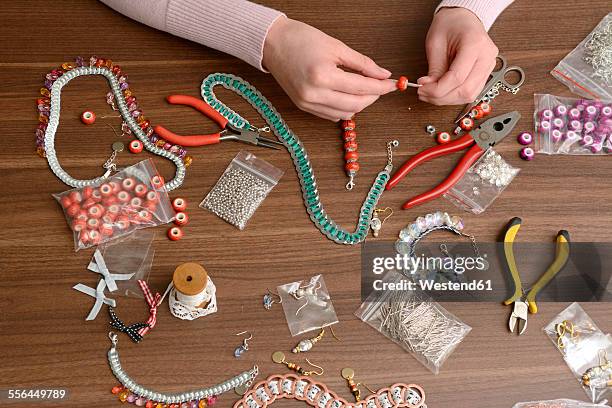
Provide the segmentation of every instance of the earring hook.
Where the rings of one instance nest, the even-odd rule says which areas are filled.
[[[313,367],[314,367],[320,370],[320,372],[312,371],[310,372],[313,374],[319,376],[323,374],[324,373],[324,369],[322,367],[312,363],[308,358],[305,358],[306,362]]]
[[[279,294],[274,292],[268,288],[267,289],[267,293],[271,295],[272,296],[276,296],[278,299],[279,300],[275,302],[281,304],[282,302],[282,298]]]
[[[243,331],[241,332],[236,334],[236,336],[243,335],[247,333],[249,334],[249,337],[243,339],[243,348],[246,350],[248,350],[248,341],[252,339],[253,338],[253,334],[251,332],[247,331]]]

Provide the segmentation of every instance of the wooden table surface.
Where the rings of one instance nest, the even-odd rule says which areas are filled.
[[[249,80],[269,98],[304,143],[313,162],[323,203],[337,223],[351,227],[370,181],[385,163],[384,142],[395,137],[402,142],[397,154],[399,161],[433,143],[423,130],[428,123],[445,130],[459,107],[436,107],[418,102],[412,93],[387,95],[358,116],[362,168],[354,192],[345,192],[338,127],[297,110],[273,78],[227,55],[137,24],[93,0],[65,0],[58,2],[26,0],[4,3],[0,28],[0,127],[4,133],[0,154],[2,237],[0,241],[1,298],[0,342],[3,358],[0,373],[0,388],[64,387],[70,390],[69,400],[48,407],[118,406],[109,389],[116,384],[106,362],[108,324],[105,311],[95,322],[84,321],[93,300],[71,289],[78,282],[94,286],[98,277],[85,269],[93,251],[73,252],[72,239],[60,209],[50,195],[68,189],[50,171],[46,162],[34,154],[35,102],[45,72],[79,55],[108,57],[123,67],[146,115],[154,122],[186,134],[214,128],[213,124],[187,108],[169,107],[162,98],[174,92],[197,96],[201,79],[211,72],[232,72]],[[419,383],[425,388],[429,407],[511,407],[515,402],[564,397],[587,398],[541,329],[569,303],[544,303],[539,314],[531,317],[526,335],[517,338],[506,331],[509,309],[496,303],[452,303],[445,306],[474,329],[444,365],[439,375],[433,375],[409,355],[353,316],[360,303],[360,248],[337,245],[323,238],[307,217],[288,152],[251,148],[252,152],[287,172],[242,232],[196,206],[242,146],[231,142],[192,150],[194,160],[183,186],[173,195],[187,198],[190,221],[183,240],[175,244],[165,238],[166,227],[158,227],[150,285],[162,292],[178,263],[200,261],[208,270],[218,288],[219,313],[189,323],[172,317],[166,306],[159,308],[158,325],[138,346],[121,337],[119,346],[124,368],[138,381],[160,391],[176,392],[217,382],[258,363],[264,376],[286,370],[270,362],[271,351],[291,349],[298,338],[290,338],[281,307],[265,312],[260,302],[266,288],[324,273],[340,322],[337,331],[342,341],[323,340],[310,355],[311,360],[324,366],[327,372],[320,379],[346,398],[350,397],[339,369],[353,366],[359,379],[378,389],[399,381]],[[575,241],[610,241],[612,237],[612,195],[609,185],[612,169],[609,157],[538,156],[531,164],[517,158],[518,145],[511,137],[497,148],[510,163],[522,167],[522,172],[490,209],[478,216],[462,213],[443,198],[406,212],[398,209],[404,199],[433,185],[444,176],[458,156],[442,159],[419,170],[399,187],[384,195],[382,203],[397,210],[384,226],[383,235],[390,239],[417,216],[439,209],[464,216],[467,228],[481,242],[492,242],[511,216],[524,218],[520,241],[549,241],[558,229],[567,228]],[[518,95],[503,94],[493,103],[496,112],[518,109],[524,115],[516,131],[532,129],[533,93],[571,94],[548,73],[609,12],[609,1],[597,0],[585,5],[557,1],[541,2],[517,1],[498,20],[490,34],[508,60],[524,68],[528,78]],[[316,0],[308,2],[274,0],[267,3],[340,39],[398,74],[417,76],[426,72],[423,42],[436,2]],[[99,175],[115,136],[105,124],[119,125],[119,118],[101,118],[94,126],[86,127],[77,119],[81,110],[92,109],[100,116],[114,114],[105,103],[106,83],[100,78],[80,78],[63,91],[61,124],[57,136],[57,151],[63,165],[74,177],[89,178]],[[143,321],[147,316],[142,300],[118,298],[120,315],[127,321]],[[582,305],[605,332],[612,331],[611,304],[586,303]],[[232,355],[242,329],[255,332],[250,351],[237,361]],[[222,97],[257,124],[262,122],[242,101],[224,91]],[[120,165],[134,163],[150,155],[121,154]],[[171,165],[156,157],[155,161],[166,176],[172,176]],[[230,407],[235,395],[223,395],[218,406]],[[14,407],[35,406],[24,402]],[[302,406],[294,402],[279,406]]]

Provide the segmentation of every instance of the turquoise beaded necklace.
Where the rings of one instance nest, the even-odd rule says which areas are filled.
[[[297,136],[293,133],[273,106],[258,90],[245,80],[232,74],[216,73],[208,76],[203,80],[201,88],[201,95],[206,102],[228,120],[234,127],[254,130],[257,129],[236,112],[217,99],[213,91],[214,86],[219,85],[238,94],[257,110],[280,141],[284,144],[291,156],[298,174],[305,206],[310,217],[317,228],[328,238],[335,242],[350,245],[358,244],[366,239],[373,213],[389,179],[392,168],[392,149],[398,145],[397,141],[387,142],[388,162],[384,169],[378,173],[362,205],[359,215],[358,223],[354,232],[350,232],[337,225],[327,214],[320,200],[315,175],[305,148]]]

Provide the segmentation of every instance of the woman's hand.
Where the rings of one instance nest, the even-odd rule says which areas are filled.
[[[498,49],[488,35],[483,25],[476,15],[464,8],[442,8],[434,17],[426,39],[426,49],[429,67],[428,75],[419,79],[418,83],[424,85],[418,89],[419,99],[437,105],[465,104],[474,101],[485,85],[491,71],[495,68]]]
[[[350,118],[377,100],[379,96],[395,90],[395,81],[389,79],[391,73],[377,65],[372,59],[355,51],[340,41],[329,36],[319,30],[301,22],[282,17],[275,22],[270,29],[264,45],[263,66],[270,72],[292,100],[300,109],[333,121]],[[349,69],[353,72],[348,72],[341,68]]]

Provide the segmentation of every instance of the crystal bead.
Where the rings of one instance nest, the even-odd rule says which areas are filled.
[[[126,402],[127,401],[129,403],[134,403],[136,401],[137,397],[135,394],[131,393],[127,396]]]
[[[185,167],[189,167],[192,163],[193,159],[191,156],[185,156],[183,160],[185,165]]]
[[[107,59],[105,63],[105,65],[108,69],[112,69],[113,68],[113,64],[112,60],[108,59]]]
[[[154,408],[155,406],[155,402],[150,400],[148,400],[145,405],[145,408]]]
[[[177,145],[173,145],[169,150],[170,153],[177,154],[179,150],[179,146]]]
[[[122,91],[126,91],[129,87],[129,84],[127,82],[124,82],[120,83],[120,88]]]
[[[443,225],[443,213],[440,211],[436,211],[434,214],[434,226],[439,226]]]
[[[417,238],[421,233],[422,232],[416,223],[412,223],[408,228],[409,232],[408,230],[409,235],[413,238]]]
[[[72,63],[66,62],[61,65],[62,69],[66,71],[74,69],[74,65]]]
[[[39,122],[44,123],[48,123],[48,116],[43,113],[40,113],[38,117]]]
[[[456,229],[461,230],[465,227],[461,218],[457,216],[452,216],[451,219],[453,225]]]
[[[50,97],[50,93],[49,89],[45,88],[40,88],[40,94],[44,96],[45,97]]]
[[[142,114],[143,113],[139,110],[135,110],[132,112],[131,113],[134,118],[136,118]]]
[[[207,402],[208,406],[214,405],[217,401],[218,397],[216,395],[212,395],[214,396],[207,397]]]
[[[145,406],[146,400],[146,399],[142,397],[138,397],[134,402],[135,405],[138,406]]]
[[[114,75],[119,76],[120,76],[122,71],[120,67],[121,66],[115,65],[112,67],[112,71]]]
[[[45,158],[46,156],[46,155],[45,151],[43,147],[38,147],[36,150],[36,152],[40,157]]]
[[[162,139],[158,139],[155,143],[156,146],[158,147],[162,147],[166,142],[166,141]]]
[[[130,96],[132,96],[132,94],[131,90],[127,89],[126,88],[123,93],[126,98]]]
[[[97,57],[95,56],[91,56],[89,59],[89,64],[90,66],[94,66],[96,65]]]
[[[447,226],[451,226],[452,228],[452,222],[451,217],[448,213],[444,212],[443,215],[443,224]]]
[[[203,400],[200,400],[198,404],[198,408],[205,408],[207,407],[207,403],[206,400],[202,399]]]
[[[118,394],[118,399],[122,402],[126,402],[130,394],[130,393],[128,390],[124,390]]]
[[[417,224],[419,228],[422,232],[423,231],[427,228],[427,223],[425,218],[423,217],[418,217],[415,222],[416,226]]]
[[[170,143],[166,142],[163,146],[162,148],[165,150],[169,150],[172,146]]]
[[[410,244],[407,242],[402,241],[404,240],[397,240],[395,244],[395,248],[398,253],[404,255],[408,255],[410,251]]]
[[[126,83],[127,81],[127,76],[122,75],[118,78],[118,82],[121,83]]]
[[[427,229],[429,229],[433,227],[434,225],[434,215],[432,214],[428,214],[425,216],[426,224]]]
[[[404,242],[409,242],[413,240],[413,238],[411,234],[410,233],[409,228],[405,228],[400,231],[399,236],[400,240]]]
[[[234,351],[234,357],[236,358],[240,358],[242,354],[247,350],[241,345],[242,346],[237,347]]]

